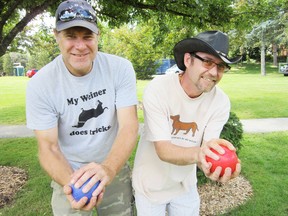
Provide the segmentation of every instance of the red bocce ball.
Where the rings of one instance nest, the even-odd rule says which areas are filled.
[[[219,160],[215,160],[207,156],[206,157],[207,162],[211,162],[212,164],[211,170],[209,171],[213,173],[218,166],[222,167],[222,170],[220,176],[223,176],[226,168],[229,167],[232,169],[232,173],[234,172],[236,168],[236,164],[238,163],[238,159],[237,154],[233,151],[222,145],[221,146],[225,151],[225,153],[223,155],[219,154],[216,150],[212,149],[210,150],[219,156],[220,157]]]

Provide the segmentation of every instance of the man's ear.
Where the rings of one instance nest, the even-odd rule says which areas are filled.
[[[192,63],[194,62],[192,61],[193,59],[191,55],[189,54],[191,53],[185,53],[184,56],[184,60],[183,58],[184,64],[186,67],[186,68]]]

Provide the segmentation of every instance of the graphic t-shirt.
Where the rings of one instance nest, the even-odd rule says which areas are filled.
[[[134,164],[133,173],[133,186],[135,190],[148,198],[151,202],[158,203],[164,203],[177,196],[189,191],[191,187],[197,183],[196,172],[196,164],[184,166],[180,166],[161,161],[156,153],[154,145],[154,141],[168,140],[176,145],[186,147],[200,146],[203,140],[207,141],[213,138],[218,138],[224,125],[229,118],[230,104],[229,98],[220,88],[216,86],[209,92],[192,99],[185,93],[179,82],[178,74],[171,74],[162,76],[156,78],[149,83],[143,94],[144,120],[144,130],[139,142]]]
[[[74,169],[78,168],[83,164],[90,162],[101,162],[108,154],[116,136],[118,127],[116,112],[117,109],[137,104],[136,85],[135,73],[132,64],[127,60],[117,56],[98,52],[93,64],[93,69],[87,75],[80,77],[73,76],[65,66],[61,55],[56,58],[50,63],[41,69],[28,83],[26,101],[27,127],[36,130],[45,130],[58,126],[59,140],[59,144],[63,153]]]

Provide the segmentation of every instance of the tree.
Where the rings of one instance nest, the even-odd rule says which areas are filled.
[[[212,1],[208,0],[197,1],[185,0],[165,0],[161,1],[155,0],[148,0],[144,1],[136,0],[90,0],[97,11],[99,20],[109,23],[109,26],[119,26],[124,23],[133,23],[140,20],[146,21],[155,16],[158,18],[158,21],[161,25],[161,17],[169,15],[171,17],[179,17],[179,22],[173,25],[181,26],[185,25],[190,26],[192,22],[193,25],[199,28],[212,28],[216,26],[224,28],[228,24],[230,19],[235,15],[230,5],[235,1],[229,0],[216,0]],[[0,39],[1,43],[0,50],[0,56],[4,55],[12,41],[13,41],[17,34],[21,32],[28,23],[35,17],[45,11],[50,11],[54,16],[54,11],[61,0],[37,0],[33,1],[27,0],[21,0],[9,1],[0,0]]]
[[[20,53],[10,52],[12,53],[5,54],[3,57],[3,70],[6,74],[11,75],[13,75],[13,69],[14,63],[19,63],[23,66],[25,67],[28,61],[27,55],[25,55]]]
[[[0,75],[1,77],[1,73],[5,70],[3,70],[3,59],[4,58],[0,57]]]
[[[241,34],[237,33],[233,35],[237,35],[243,44],[242,48],[243,52],[245,46],[250,49],[255,47],[259,47],[261,51],[261,74],[266,76],[265,65],[265,56],[266,50],[269,45],[273,44],[274,46],[280,42],[279,35],[282,35],[285,28],[285,23],[287,23],[287,19],[282,20],[288,12],[287,1],[285,0],[253,0],[247,1],[243,0],[239,0],[235,5],[235,9],[238,13],[238,16],[233,18],[232,23],[235,27],[237,32],[241,31]],[[277,53],[274,48],[273,56],[274,60],[274,64],[277,65],[276,61],[277,59]],[[286,35],[282,36],[282,39],[287,37]]]
[[[60,0],[51,0],[47,1],[43,0],[32,1],[28,0],[19,0],[9,1],[1,0],[0,3],[0,39],[1,43],[0,50],[0,56],[4,55],[8,47],[11,43],[18,33],[20,33],[29,22],[35,17],[39,14],[43,13],[49,7],[54,5],[60,2]]]
[[[22,37],[20,40],[23,45],[26,49],[30,55],[29,66],[29,68],[36,68],[38,69],[42,67],[51,61],[57,56],[61,53],[60,52],[57,44],[55,40],[54,35],[51,29],[43,24],[43,22],[41,22],[38,27],[38,31],[33,33],[31,37],[26,37],[28,38]]]
[[[100,50],[128,58],[133,63],[138,79],[148,79],[155,74],[156,68],[160,66],[156,62],[163,58],[173,58],[173,48],[176,42],[184,38],[189,37],[197,33],[194,29],[192,23],[189,27],[185,26],[181,27],[173,25],[173,23],[178,21],[176,17],[163,16],[162,21],[164,22],[160,27],[158,20],[154,17],[147,21],[134,25],[124,25],[119,28],[110,29],[108,26],[101,26],[102,31],[101,35],[105,35],[101,40],[99,44]]]
[[[153,48],[153,39],[152,30],[149,26],[137,25],[137,27],[130,27],[125,25],[120,28],[105,32],[105,36],[102,40],[101,45],[101,50],[127,58],[132,62],[137,75],[137,79],[148,79],[155,74],[156,69],[157,65],[154,63],[160,59],[162,55],[157,48]]]
[[[189,37],[202,30],[217,29],[227,32],[234,29],[233,34],[239,43],[243,43],[246,34],[251,30],[254,25],[263,21],[281,11],[287,11],[287,7],[286,0],[212,0],[164,0],[160,1],[156,0],[86,0],[92,3],[97,12],[97,16],[102,23],[107,23],[111,27],[118,27],[125,23],[134,23],[147,22],[152,19],[157,23],[158,33],[154,31],[154,47],[166,40],[167,42],[166,33],[171,31],[180,32],[186,32],[186,36]],[[4,55],[7,50],[12,51],[11,43],[17,44],[15,38],[33,18],[45,11],[51,12],[53,16],[57,6],[62,0],[37,0],[33,1],[27,0],[19,0],[11,1],[0,0],[0,39],[1,43],[0,48],[0,56]],[[171,37],[169,41],[170,46],[164,47],[163,54],[167,53],[167,47],[171,47],[171,44],[175,42]],[[177,38],[177,34],[175,34],[174,38]]]
[[[282,37],[279,37],[279,35],[282,35],[285,30],[285,26],[283,23],[279,22],[279,18],[276,18],[276,19],[263,22],[259,25],[255,27],[254,28],[251,32],[251,33],[247,35],[248,41],[250,44],[250,46],[254,45],[260,47],[261,53],[261,75],[265,76],[266,75],[265,64],[265,58],[267,46],[271,45],[272,43],[272,49],[273,55],[274,55],[278,55],[277,54],[277,52],[273,52],[273,47],[282,42],[281,41]],[[274,57],[274,61],[275,61],[275,56]],[[277,65],[277,63],[273,62]]]
[[[3,57],[3,72],[4,72],[8,75],[14,75],[12,74],[13,72],[13,63],[10,55],[9,54],[5,54]]]

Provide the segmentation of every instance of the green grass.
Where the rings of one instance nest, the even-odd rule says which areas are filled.
[[[242,174],[248,179],[252,186],[254,195],[247,203],[231,211],[227,215],[248,216],[252,215],[275,216],[283,216],[288,215],[288,207],[287,203],[288,191],[288,174],[287,170],[288,164],[288,151],[287,132],[278,133],[273,133],[244,135],[243,146],[239,155],[242,162]]]
[[[230,98],[232,107],[231,110],[235,112],[240,119],[260,118],[281,117],[288,117],[287,100],[287,77],[282,76],[278,74],[273,74],[265,76],[256,75],[248,74],[227,74],[219,84],[220,87],[227,93]]]
[[[244,134],[243,146],[238,157],[242,160],[242,173],[249,181],[253,188],[253,196],[243,205],[229,212],[228,216],[246,216],[255,215],[284,216],[288,214],[288,207],[286,202],[288,195],[288,174],[287,170],[288,164],[288,151],[287,132],[274,132],[276,133],[256,134]],[[0,165],[5,166],[15,166],[25,169],[28,173],[29,178],[26,184],[17,194],[13,202],[4,208],[0,209],[0,215],[11,216],[27,216],[52,215],[50,205],[51,191],[49,178],[40,167],[37,156],[37,146],[35,138],[18,138],[16,139],[0,139],[0,150],[1,154],[0,161]]]
[[[267,62],[266,69],[266,76],[262,76],[260,73],[260,64],[246,64],[235,66],[232,69],[229,73],[225,74],[219,85],[228,95],[230,98],[232,106],[232,111],[235,112],[240,119],[263,118],[288,117],[287,102],[286,92],[288,79],[278,72],[277,68]]]
[[[0,124],[24,124],[26,120],[25,113],[25,94],[28,78],[26,77],[0,77]]]
[[[37,152],[37,144],[35,138],[19,138],[15,139],[0,139],[0,153],[1,151],[0,164],[2,166],[13,166],[21,168],[27,171],[28,176],[28,180],[27,182],[21,191],[17,193],[15,201],[10,205],[0,210],[0,215],[6,216],[13,216],[28,215],[26,216],[52,215],[51,208],[50,209],[51,196],[50,179],[41,168],[38,161]]]
[[[232,111],[235,112],[240,119],[262,118],[279,117],[288,117],[287,100],[287,87],[288,77],[284,77],[282,74],[278,73],[278,69],[268,64],[267,67],[267,76],[260,76],[260,66],[257,64],[244,64],[241,66],[234,66],[229,73],[225,74],[219,85],[228,95],[230,98],[232,106]],[[29,78],[25,77],[0,77],[0,116],[1,124],[25,124],[25,91]],[[137,80],[137,92],[138,100],[142,101],[143,90],[144,90],[149,81]],[[140,109],[138,115],[140,122],[143,122],[143,113]]]

